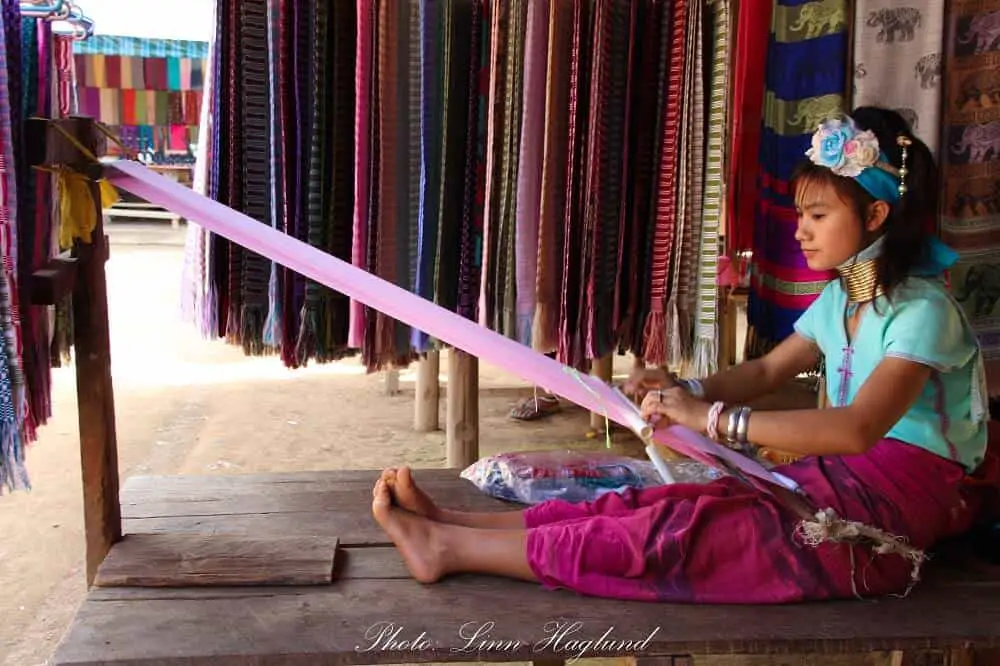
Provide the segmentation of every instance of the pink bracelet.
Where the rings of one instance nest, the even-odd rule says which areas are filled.
[[[719,440],[718,423],[725,406],[723,402],[719,401],[713,403],[708,414],[706,431],[709,438],[713,440]]]

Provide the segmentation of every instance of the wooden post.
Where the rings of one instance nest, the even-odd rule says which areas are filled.
[[[399,371],[394,368],[385,371],[385,391],[386,395],[391,396],[397,395],[399,392]]]
[[[61,120],[33,119],[28,124],[29,163],[33,165],[65,165],[91,177],[90,190],[96,217],[96,225],[88,242],[77,241],[73,249],[77,272],[73,294],[74,346],[84,508],[87,584],[92,586],[98,568],[113,545],[122,538],[117,450],[111,363],[105,263],[108,257],[108,243],[104,233],[100,190],[95,179],[101,175],[101,168],[94,159],[104,154],[105,141],[91,118],[70,118]]]
[[[448,355],[447,417],[446,436],[447,464],[449,468],[466,468],[479,458],[478,359],[459,349],[451,348]]]
[[[613,368],[614,354],[609,354],[597,359],[593,359],[592,364],[591,373],[606,383],[610,383],[613,376]],[[603,432],[606,426],[606,422],[605,415],[601,413],[591,413],[590,418],[591,429]]]
[[[440,352],[431,350],[418,364],[415,397],[414,429],[419,432],[428,432],[437,430],[439,426],[439,409],[440,387],[439,379],[440,365]]]

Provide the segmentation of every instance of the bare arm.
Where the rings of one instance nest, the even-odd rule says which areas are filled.
[[[794,332],[764,357],[742,363],[722,372],[701,380],[705,391],[705,400],[709,402],[721,401],[728,405],[738,403],[746,403],[772,392],[799,374],[816,366],[820,358],[820,351],[815,343]]]
[[[881,439],[915,402],[924,388],[932,372],[928,366],[899,358],[890,357],[882,360],[849,406],[838,408],[783,411],[762,411],[753,413],[748,424],[748,440],[757,445],[801,455],[851,455],[864,453]],[[730,409],[722,415],[720,423],[726,424]]]

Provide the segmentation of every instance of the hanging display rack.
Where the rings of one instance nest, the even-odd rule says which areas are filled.
[[[86,40],[94,34],[94,21],[86,16],[77,4],[69,0],[54,0],[42,2],[25,0],[20,3],[21,16],[27,18],[40,18],[44,20],[68,24],[71,28],[71,36],[78,41]]]

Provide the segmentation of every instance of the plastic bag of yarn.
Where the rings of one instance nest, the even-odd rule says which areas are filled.
[[[663,485],[663,480],[652,462],[613,454],[591,451],[543,450],[504,453],[480,459],[461,472],[461,477],[471,482],[483,493],[502,500],[531,505],[554,499],[576,502],[592,501],[609,492],[623,492],[630,488],[640,489]],[[724,476],[723,472],[694,461],[666,461],[674,483],[706,483]]]

